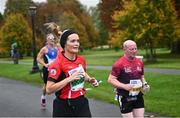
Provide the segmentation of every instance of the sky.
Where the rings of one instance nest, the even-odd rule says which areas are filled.
[[[88,7],[92,6],[96,6],[96,4],[100,1],[98,0],[79,0],[82,4],[87,6]],[[0,12],[3,13],[4,13],[5,5],[6,0],[0,0]],[[47,0],[32,0],[35,2],[44,2]]]

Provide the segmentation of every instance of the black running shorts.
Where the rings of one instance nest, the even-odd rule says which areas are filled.
[[[124,97],[118,96],[118,101],[121,112],[122,113],[127,113],[132,112],[133,109],[140,108],[144,108],[144,100],[142,95],[137,95],[139,96],[131,97]]]
[[[91,114],[89,106],[88,99],[86,97],[82,96],[79,97],[74,99],[62,99],[56,98],[53,103],[53,117],[91,117]]]

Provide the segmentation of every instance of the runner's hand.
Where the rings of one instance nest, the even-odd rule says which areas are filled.
[[[81,79],[81,77],[82,73],[79,71],[78,71],[74,73],[70,76],[69,77],[70,83],[72,81]]]
[[[143,94],[146,94],[148,91],[149,93],[150,87],[146,82],[143,86],[142,90]]]
[[[82,78],[85,77],[85,73],[81,71],[79,71],[78,75],[80,75],[78,76]]]
[[[99,82],[93,77],[92,76],[90,80],[89,78],[89,82],[95,87],[98,87],[99,86]]]
[[[45,67],[48,68],[49,66],[49,64],[45,64]]]
[[[132,90],[134,86],[134,85],[129,84],[125,84],[124,89],[128,91]]]

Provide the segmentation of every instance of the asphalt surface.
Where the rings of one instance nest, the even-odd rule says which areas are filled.
[[[48,96],[47,99],[47,109],[45,110],[41,109],[40,104],[40,97],[42,93],[40,87],[30,85],[26,83],[18,81],[1,78],[0,79],[0,117],[51,117],[52,115],[52,102],[55,96],[53,95]],[[91,99],[89,99],[89,101],[91,112],[93,117],[120,117],[120,111],[118,106]]]

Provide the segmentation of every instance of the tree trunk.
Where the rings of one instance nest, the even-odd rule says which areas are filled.
[[[152,43],[148,43],[146,47],[148,47],[146,49],[146,53],[147,61],[149,62],[153,62],[157,61],[156,58],[156,52],[152,45]]]
[[[180,41],[176,41],[178,42],[173,43],[171,47],[171,53],[174,54],[180,54]]]

